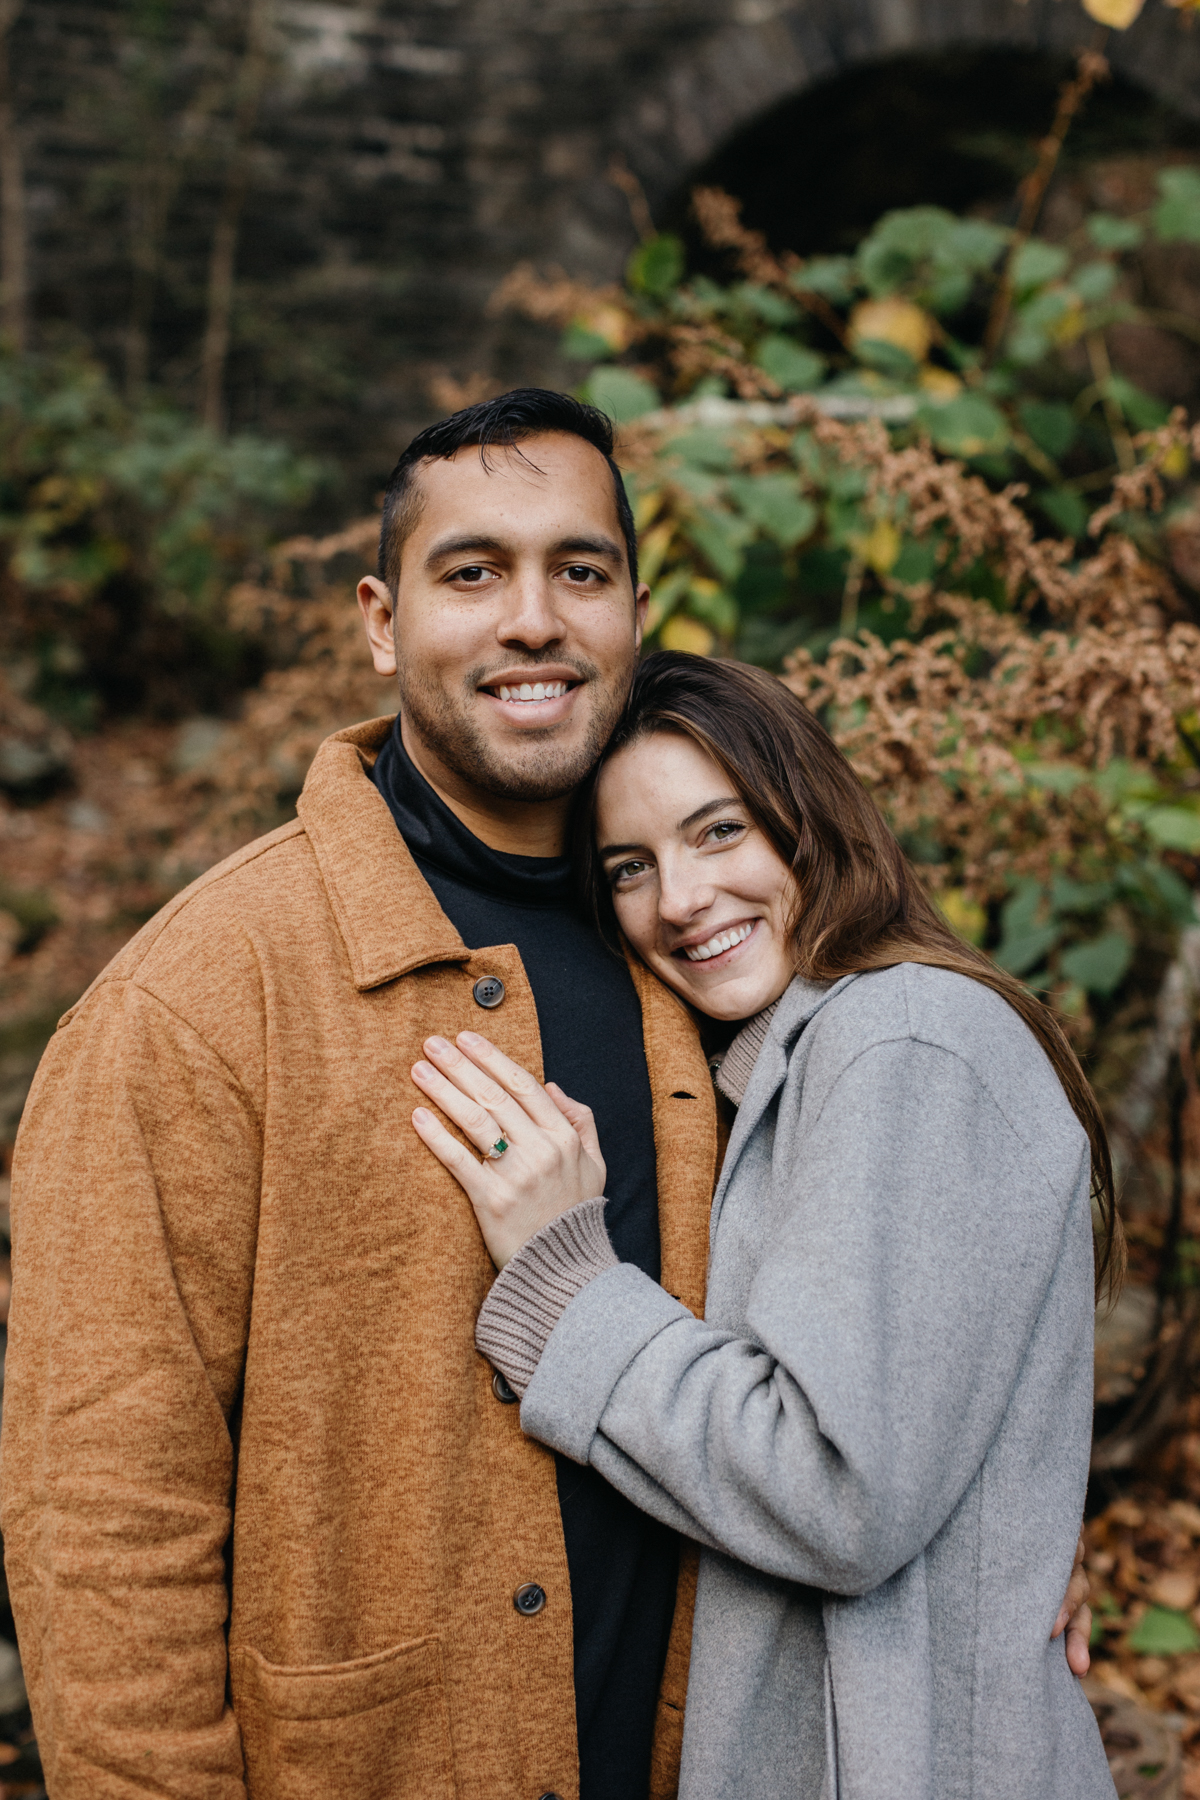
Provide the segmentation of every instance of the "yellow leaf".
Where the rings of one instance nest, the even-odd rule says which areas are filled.
[[[936,401],[947,401],[956,397],[962,390],[963,384],[960,378],[952,372],[939,366],[928,364],[920,370],[918,379],[920,387]]]
[[[628,347],[631,337],[631,319],[625,311],[611,302],[601,302],[580,313],[576,322],[585,329],[601,337],[613,352],[619,354]]]
[[[667,621],[660,634],[660,643],[664,649],[706,656],[710,654],[715,642],[714,634],[707,626],[683,614],[675,614]]]
[[[650,530],[640,537],[638,558],[640,579],[652,585],[658,576],[675,531],[675,520],[667,519],[661,521]]]
[[[968,942],[977,947],[982,944],[987,928],[987,915],[985,909],[977,902],[972,900],[961,887],[944,890],[935,896],[937,904],[944,917],[954,931]]]
[[[1185,442],[1180,441],[1171,445],[1162,460],[1161,467],[1163,474],[1170,479],[1180,479],[1187,475],[1191,460],[1188,448]],[[1196,8],[1200,11],[1200,0],[1195,0]]]
[[[1131,26],[1143,9],[1145,0],[1081,0],[1086,13],[1101,24],[1119,30],[1124,30]]]
[[[918,363],[924,362],[933,340],[933,324],[928,314],[912,301],[896,296],[890,296],[880,299],[863,301],[854,307],[849,320],[850,342],[880,341],[889,343],[905,351]]]
[[[661,509],[666,495],[662,489],[650,489],[639,494],[634,508],[635,524],[639,534],[645,532]]]

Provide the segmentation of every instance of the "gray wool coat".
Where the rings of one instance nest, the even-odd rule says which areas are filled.
[[[909,964],[820,987],[797,979],[779,1004],[738,1115],[712,1208],[708,1302],[701,1322],[632,1265],[613,1266],[581,1289],[555,1326],[522,1403],[523,1428],[561,1453],[591,1464],[640,1507],[702,1544],[680,1793],[687,1800],[1111,1800],[1115,1792],[1091,1709],[1050,1632],[1070,1574],[1088,1474],[1092,1392],[1093,1274],[1088,1145],[1048,1061],[1019,1017],[987,987],[950,972]]]

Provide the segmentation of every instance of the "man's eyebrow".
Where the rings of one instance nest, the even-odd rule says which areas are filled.
[[[426,556],[424,565],[427,569],[448,557],[471,552],[502,552],[508,547],[497,538],[475,534],[463,534],[443,539],[432,546]]]
[[[551,547],[551,554],[580,554],[602,556],[621,563],[625,557],[625,549],[614,540],[605,536],[591,537],[580,536],[562,539]]]

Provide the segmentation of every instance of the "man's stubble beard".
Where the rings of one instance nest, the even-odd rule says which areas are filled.
[[[528,735],[525,753],[508,761],[499,756],[472,716],[472,702],[488,673],[482,667],[469,673],[463,683],[461,708],[451,694],[399,661],[397,670],[401,715],[445,767],[482,792],[508,801],[537,802],[557,799],[573,791],[595,767],[623,709],[634,670],[618,690],[605,686],[595,665],[575,658],[571,665],[581,680],[589,684],[596,702],[583,742],[556,743],[553,729]],[[538,657],[525,656],[526,666],[536,664]],[[561,664],[561,658],[545,658]]]

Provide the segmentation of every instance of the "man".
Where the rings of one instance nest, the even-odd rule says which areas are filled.
[[[628,690],[647,599],[607,420],[561,396],[528,390],[467,410],[413,441],[386,495],[379,575],[358,590],[377,670],[397,674],[401,716],[341,731],[318,751],[294,821],[213,869],[150,922],[66,1017],[40,1068],[21,1134],[14,1185],[15,1269],[4,1442],[3,1515],[10,1585],[52,1800],[244,1800],[639,1800],[675,1792],[691,1600],[673,1541],[584,1469],[562,1465],[522,1434],[511,1393],[474,1350],[474,1321],[493,1271],[462,1193],[414,1136],[412,1066],[427,1039],[485,1023],[490,1038],[594,1108],[611,1179],[608,1222],[619,1251],[700,1310],[718,1132],[711,1086],[693,1023],[675,999],[607,954],[573,905],[565,849],[571,796],[609,734]]]

